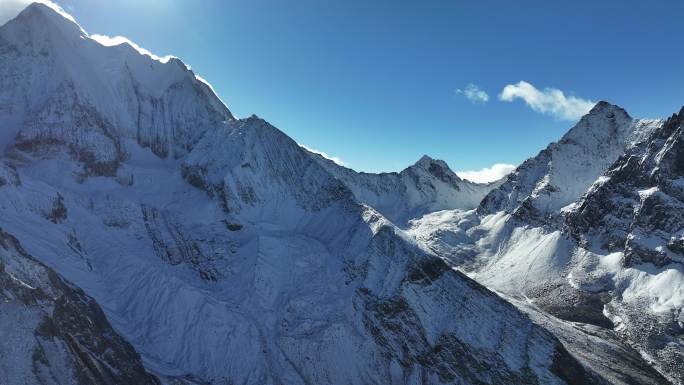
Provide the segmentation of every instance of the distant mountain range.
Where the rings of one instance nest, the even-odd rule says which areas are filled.
[[[106,47],[90,37],[72,18],[49,5],[35,3],[0,28],[0,336],[0,384],[573,384],[684,384],[684,173],[683,112],[664,120],[635,120],[620,108],[601,101],[564,136],[500,181],[481,185],[459,178],[444,162],[425,156],[400,173],[362,174],[308,151],[260,117],[236,118],[208,85],[180,60],[155,58],[126,43]]]

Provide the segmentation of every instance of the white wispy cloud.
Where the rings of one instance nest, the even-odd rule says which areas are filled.
[[[470,83],[463,89],[457,89],[456,93],[464,96],[472,102],[475,103],[485,103],[489,100],[489,96],[484,90],[480,89],[476,84]]]
[[[568,120],[574,120],[578,119],[589,111],[596,104],[593,101],[572,96],[566,96],[561,90],[554,88],[545,88],[541,91],[528,82],[520,81],[519,83],[506,85],[498,96],[501,101],[510,102],[516,99],[521,99],[533,110],[537,112],[553,116],[559,119]]]
[[[330,155],[322,151],[316,150],[299,143],[298,144],[299,146],[310,152],[320,155],[325,158],[330,160],[341,166],[347,167],[347,163],[338,157]]]
[[[495,181],[500,179],[512,172],[516,167],[515,165],[499,163],[479,170],[457,171],[456,174],[461,178],[478,183],[486,183]]]
[[[0,0],[0,25],[4,25],[8,21],[15,17],[30,4],[36,2],[46,4],[70,20],[75,22],[72,16],[67,13],[60,7],[56,4],[48,0]]]

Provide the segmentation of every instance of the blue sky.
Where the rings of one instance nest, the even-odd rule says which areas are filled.
[[[354,169],[366,171],[397,171],[415,162],[423,153],[446,160],[454,170],[478,170],[497,163],[518,164],[564,134],[588,103],[604,99],[622,106],[635,117],[669,116],[684,104],[684,54],[680,15],[684,14],[684,1],[596,1],[437,1],[221,0],[57,0],[91,34],[122,35],[160,56],[170,54],[180,57],[212,85],[238,118],[256,113],[307,146],[337,157]]]

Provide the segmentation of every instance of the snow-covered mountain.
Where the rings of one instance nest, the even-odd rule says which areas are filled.
[[[644,365],[653,365],[664,377],[653,383],[683,383],[684,353],[683,334],[684,282],[683,255],[680,246],[683,229],[682,203],[682,113],[667,120],[634,120],[618,107],[601,102],[559,141],[518,167],[502,185],[488,194],[476,211],[452,210],[432,213],[412,222],[411,235],[435,253],[442,256],[453,266],[461,268],[480,283],[499,292],[537,319],[536,312],[554,315],[547,327],[562,339],[570,351],[582,354],[577,342],[589,337],[563,337],[566,326],[553,326],[564,321],[593,325],[616,336],[640,355]],[[642,374],[638,378],[622,379],[628,383],[643,383]]]
[[[576,201],[582,196],[593,182],[626,150],[662,124],[660,120],[633,119],[621,108],[605,102],[600,102],[557,142],[550,145],[536,156],[527,160],[510,175],[502,186],[488,194],[479,206],[478,211],[483,214],[492,214],[500,211],[544,219]]]
[[[684,194],[684,109],[668,120],[646,140],[638,144],[618,159],[566,216],[566,231],[574,236],[588,255],[610,253],[610,264],[587,267],[588,275],[573,277],[572,283],[593,292],[615,291],[620,295],[619,300],[610,301],[605,313],[619,328],[623,328],[627,338],[661,364],[667,372],[676,373],[681,382],[684,365],[684,312]],[[613,282],[605,281],[612,276]]]
[[[110,47],[105,46],[92,39],[73,21],[56,12],[46,5],[29,7],[1,28],[0,41],[3,64],[0,73],[1,129],[0,146],[5,147],[11,143],[32,152],[59,146],[83,162],[85,173],[96,175],[115,175],[119,164],[129,157],[126,140],[132,140],[161,157],[179,157],[187,154],[207,130],[234,118],[208,85],[195,76],[179,59],[155,60],[126,43]]]
[[[506,180],[484,185],[461,180],[444,162],[426,157],[399,173],[358,173],[310,152],[261,118],[236,119],[209,86],[177,58],[159,59],[129,43],[103,45],[85,32],[70,16],[45,4],[34,4],[0,28],[0,250],[0,384],[234,384],[426,384],[682,384],[684,380],[684,152],[682,111],[665,121],[633,119],[621,108],[601,101],[561,139],[521,165]]]
[[[503,182],[503,180],[485,184],[474,183],[460,178],[452,171],[444,161],[433,159],[426,155],[421,158],[413,165],[398,173],[382,173],[378,174],[358,172],[339,165],[333,161],[318,154],[311,153],[313,157],[329,172],[342,182],[351,190],[358,201],[368,204],[398,225],[403,225],[409,220],[418,218],[428,213],[442,210],[455,208],[467,210],[477,207],[485,195]]]
[[[441,162],[425,158],[401,174],[355,179],[333,170],[261,118],[236,119],[208,86],[177,59],[159,60],[127,44],[106,47],[93,39],[71,19],[47,5],[33,4],[0,29],[0,129],[3,148],[0,190],[0,225],[6,246],[2,252],[3,332],[17,343],[2,343],[0,361],[2,383],[51,383],[280,384],[420,384],[431,383],[486,384],[592,384],[611,379],[567,348],[540,322],[461,273],[393,223],[437,208],[472,208],[491,186],[476,186],[460,180]],[[400,187],[391,191],[372,190],[383,177]],[[394,201],[384,205],[382,197],[407,199],[407,209]],[[45,318],[54,327],[47,331],[38,324]],[[25,320],[19,329],[7,327],[18,319]]]

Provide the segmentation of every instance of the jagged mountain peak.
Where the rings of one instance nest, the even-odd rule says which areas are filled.
[[[0,50],[4,53],[0,58],[0,102],[11,107],[0,111],[0,119],[4,119],[5,127],[0,136],[0,148],[13,149],[18,143],[24,150],[60,146],[74,158],[90,160],[86,168],[95,169],[107,162],[107,174],[113,174],[130,151],[128,143],[132,141],[149,148],[158,156],[179,158],[188,153],[205,132],[235,118],[209,85],[178,58],[160,58],[124,38],[89,35],[65,12],[51,5],[34,3],[0,29]]]
[[[462,180],[453,172],[445,161],[439,159],[435,159],[427,155],[423,155],[418,161],[411,166],[407,168],[401,172],[406,172],[411,170],[422,169],[434,174],[439,177],[448,175],[450,179],[458,180]]]
[[[605,113],[620,113],[629,116],[629,115],[624,108],[606,101],[602,100],[602,101],[597,102],[591,110],[584,116],[591,116],[600,114]]]
[[[316,154],[312,154],[313,158],[330,173],[343,182],[353,193],[357,201],[364,203],[374,208],[396,224],[403,226],[410,220],[421,216],[431,211],[451,209],[471,209],[475,208],[487,192],[499,185],[495,184],[477,184],[459,178],[444,161],[434,159],[426,155],[422,156],[416,163],[399,172],[383,173],[378,174],[358,172],[337,164]]]
[[[512,173],[506,182],[486,196],[480,205],[479,212],[490,214],[501,210],[530,218],[539,219],[557,215],[560,210],[579,199],[599,176],[627,149],[640,141],[663,124],[661,120],[648,120],[634,119],[621,107],[601,101],[558,141],[549,145],[536,156],[527,160]]]
[[[572,128],[561,138],[560,142],[569,141],[577,141],[620,140],[623,136],[628,135],[633,128],[631,124],[634,120],[624,109],[616,105],[611,104],[605,101],[600,101],[585,115],[581,118],[579,122]]]
[[[15,17],[7,22],[2,27],[7,26],[27,32],[26,37],[34,38],[38,37],[63,39],[78,38],[83,36],[87,36],[87,34],[74,18],[56,5],[50,3],[34,2],[30,4]]]
[[[418,161],[415,162],[414,165],[417,166],[429,164],[434,161],[435,161],[435,159],[426,154],[425,154],[421,156]]]
[[[419,184],[425,184],[431,187],[435,185],[433,179],[438,180],[457,191],[461,189],[461,185],[471,184],[471,182],[463,180],[454,173],[445,161],[432,158],[427,155],[423,155],[415,164],[401,171],[400,175],[408,175]]]
[[[684,198],[682,180],[684,176],[684,109],[671,117],[645,139],[631,148],[615,162],[589,190],[572,211],[567,213],[567,221],[571,233],[589,243],[591,239],[586,234],[598,234],[604,248],[611,250],[625,248],[625,265],[647,262],[660,266],[675,262],[684,262],[681,232],[681,224],[684,213],[682,202]]]
[[[109,80],[115,84],[126,80],[122,76],[132,76],[138,87],[156,88],[158,94],[176,82],[188,79],[209,85],[196,76],[192,70],[179,58],[168,55],[161,58],[122,36],[111,37],[100,35],[90,35],[77,23],[73,17],[57,6],[49,3],[34,2],[27,7],[16,17],[0,27],[0,39],[12,48],[11,54],[24,54],[31,53],[47,61],[54,66],[59,65],[72,68],[75,72],[70,75],[77,82],[79,77],[89,81],[98,80],[105,83]],[[94,74],[100,76],[106,79],[91,79]]]
[[[133,66],[145,65],[157,71],[160,67],[175,71],[177,81],[179,77],[190,75],[193,80],[197,77],[194,73],[180,58],[169,55],[161,57],[141,47],[133,41],[121,36],[110,37],[104,35],[88,34],[73,17],[57,5],[47,2],[34,2],[29,5],[16,16],[5,24],[0,26],[0,35],[9,44],[14,46],[32,39],[31,45],[38,45],[41,49],[49,48],[53,50],[65,50],[80,57],[85,56],[91,59],[95,56],[100,56],[112,60],[118,59],[128,65],[129,70],[134,70]],[[148,63],[150,58],[156,63]],[[95,64],[106,66],[104,62]],[[202,83],[207,82],[198,78]],[[21,49],[25,47],[14,47]]]
[[[633,119],[623,108],[601,101],[558,142],[552,144],[516,169],[502,186],[487,195],[478,210],[481,215],[471,217],[466,213],[432,213],[414,222],[411,231],[418,239],[487,286],[514,296],[519,296],[561,319],[612,329],[633,348],[637,356],[648,357],[649,374],[626,383],[662,384],[682,384],[684,355],[681,345],[684,269],[684,109],[666,121]],[[616,371],[631,376],[631,368],[640,366],[631,364]],[[574,337],[567,340],[572,346],[577,341]],[[480,223],[470,228],[469,223]]]
[[[678,126],[679,126],[682,121],[684,121],[684,107],[683,105],[678,113],[673,113],[664,123],[664,131],[668,131],[667,132],[671,131]]]
[[[80,29],[80,25],[76,22],[74,18],[58,6],[54,4],[36,1],[27,6],[15,17],[20,20],[32,20],[37,17],[45,19],[41,20],[49,20],[59,22],[63,22],[69,25],[74,25]]]

